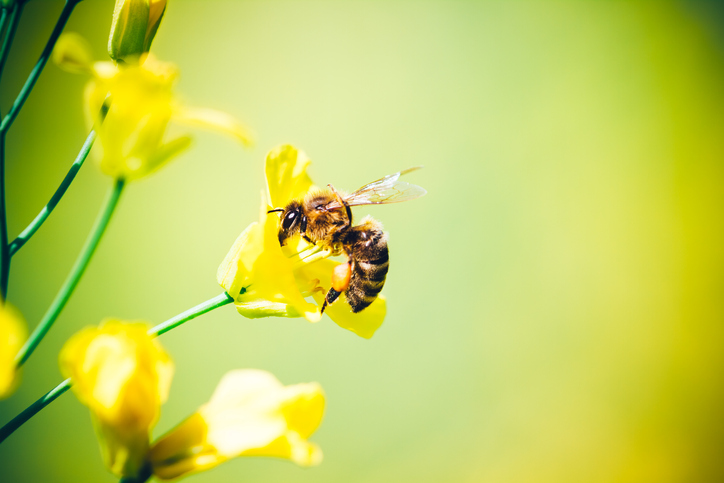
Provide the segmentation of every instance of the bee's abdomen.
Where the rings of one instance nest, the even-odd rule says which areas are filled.
[[[386,235],[381,228],[380,224],[372,220],[349,230],[345,238],[345,248],[352,264],[352,273],[349,286],[345,294],[348,302],[354,313],[359,312],[371,304],[377,297],[384,285],[389,266],[389,255]]]

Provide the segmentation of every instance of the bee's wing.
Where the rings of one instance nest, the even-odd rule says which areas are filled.
[[[345,197],[344,200],[349,206],[354,206],[374,204],[383,204],[401,202],[414,199],[424,195],[428,192],[421,187],[401,181],[399,181],[399,176],[421,168],[420,166],[407,169],[372,182],[364,186],[353,193]],[[328,204],[326,209],[334,209],[342,206],[336,199]]]

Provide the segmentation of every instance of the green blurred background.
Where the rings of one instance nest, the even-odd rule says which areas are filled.
[[[208,399],[220,376],[234,367],[271,370],[285,384],[319,380],[329,397],[325,421],[313,438],[325,451],[324,464],[310,470],[272,459],[238,459],[188,480],[200,482],[724,482],[724,248],[724,10],[715,3],[558,2],[170,1],[152,51],[182,69],[177,91],[187,104],[224,109],[248,123],[258,134],[256,147],[248,151],[214,133],[196,132],[194,148],[161,171],[129,186],[97,254],[62,316],[25,368],[23,384],[11,399],[0,402],[3,423],[61,380],[56,357],[64,341],[82,327],[112,316],[158,323],[219,293],[214,272],[239,232],[257,217],[265,153],[279,143],[293,143],[313,158],[312,179],[348,190],[410,165],[426,165],[408,179],[430,191],[425,198],[404,204],[358,210],[356,216],[372,213],[390,232],[392,264],[385,290],[390,306],[385,324],[369,342],[337,327],[327,318],[314,326],[301,319],[245,319],[226,306],[161,337],[178,370],[155,434],[164,433]],[[88,132],[80,105],[85,78],[48,65],[8,137],[7,168],[10,236],[18,234],[46,202],[72,162]],[[46,224],[13,260],[9,296],[34,328],[70,269],[111,183],[90,161]],[[41,412],[0,447],[1,481],[115,481],[103,466],[86,408],[69,393]],[[0,96],[4,113],[38,57],[63,2],[32,0],[25,9]],[[86,0],[78,6],[66,29],[88,37],[98,60],[104,59],[113,1]]]

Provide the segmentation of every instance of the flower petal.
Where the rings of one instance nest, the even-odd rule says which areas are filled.
[[[380,295],[365,309],[357,313],[353,313],[350,308],[343,293],[335,304],[328,306],[325,312],[338,326],[351,331],[364,338],[368,339],[372,337],[382,324],[386,315],[386,299],[384,295]],[[320,304],[323,297],[314,296]]]
[[[285,317],[292,318],[304,316],[296,310],[292,305],[286,303],[276,302],[271,302],[265,299],[247,300],[245,297],[243,302],[237,302],[235,305],[239,313],[245,317],[250,318],[261,318],[273,316],[278,317]]]
[[[321,460],[321,449],[305,440],[320,424],[324,410],[324,395],[319,385],[315,383],[293,385],[285,387],[270,373],[257,370],[235,370],[228,373],[223,377],[209,402],[196,413],[154,444],[149,453],[149,458],[155,475],[160,478],[169,479],[208,469],[236,456],[270,456],[287,458],[301,465],[318,464]]]
[[[142,157],[135,157],[132,155],[127,162],[130,169],[137,169],[131,177],[138,177],[147,175],[161,167],[173,158],[177,156],[191,146],[192,140],[190,136],[182,136],[157,147],[154,152],[148,154],[147,160],[144,164]],[[135,159],[138,163],[134,164]]]
[[[67,71],[74,73],[90,73],[92,70],[92,55],[90,46],[86,40],[80,34],[69,32],[61,35],[56,44],[53,50],[53,61],[60,67]]]
[[[18,375],[17,365],[15,359],[21,349],[27,338],[27,332],[24,320],[20,312],[6,302],[0,308],[0,398],[7,397],[17,387]]]
[[[269,202],[272,207],[283,207],[293,199],[302,198],[313,186],[312,182],[306,171],[311,162],[304,152],[297,149],[290,145],[283,145],[273,149],[267,154],[265,171],[269,196]]]
[[[275,216],[267,214],[268,207],[264,203],[260,212],[260,222],[252,224],[239,236],[217,271],[217,281],[235,300],[239,313],[253,318],[271,316],[304,317],[311,322],[320,321],[321,315],[316,305],[307,302],[298,287],[294,274],[293,262],[285,256],[279,244],[277,235],[278,221]]]
[[[351,331],[364,338],[368,339],[372,337],[376,331],[382,324],[386,315],[386,300],[384,295],[379,295],[372,304],[357,314],[352,312],[343,292],[336,302],[326,307],[325,312],[338,326]],[[302,280],[317,279],[324,290],[325,294],[314,292],[313,296],[316,302],[321,305],[327,290],[331,287],[331,280],[332,272],[339,263],[329,259],[316,261],[301,268],[298,275]]]
[[[249,276],[253,262],[263,249],[263,232],[258,222],[253,222],[239,235],[219,267],[217,271],[217,281],[232,298],[236,298],[240,293]]]
[[[253,144],[253,135],[250,130],[230,114],[212,109],[206,108],[194,108],[182,106],[177,106],[175,109],[173,119],[178,122],[193,126],[206,128],[228,134],[240,141],[243,145],[250,146]]]
[[[167,0],[150,0],[149,11],[149,15],[144,43],[144,52],[149,52],[151,44],[156,34],[162,18],[165,12]]]
[[[96,153],[101,155],[100,163],[102,171],[116,178],[135,179],[151,172],[172,155],[178,154],[188,143],[188,138],[181,138],[168,144],[163,144],[163,138],[172,113],[172,86],[177,76],[175,65],[158,61],[150,55],[143,66],[131,66],[109,73],[110,77],[96,76],[85,90],[89,113],[99,137]],[[103,120],[100,111],[106,97],[110,98],[106,116]]]

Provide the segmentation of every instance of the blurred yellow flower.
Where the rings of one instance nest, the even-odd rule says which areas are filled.
[[[85,90],[86,113],[98,133],[99,142],[94,150],[99,155],[101,171],[111,176],[128,180],[136,179],[151,173],[188,147],[191,141],[190,136],[184,135],[168,141],[164,140],[169,121],[209,128],[228,134],[246,145],[251,144],[251,135],[245,127],[230,115],[210,109],[186,107],[177,102],[173,94],[173,86],[179,72],[174,64],[160,61],[150,54],[142,56],[140,64],[115,66],[112,62],[89,62],[91,55],[84,40],[76,34],[64,34],[59,40],[54,51],[54,59],[57,64],[69,71],[90,73],[92,77]]]
[[[150,464],[154,475],[162,479],[171,479],[212,468],[229,459],[239,456],[269,456],[289,459],[302,466],[318,465],[322,458],[322,452],[316,444],[308,442],[307,438],[317,429],[323,416],[325,400],[321,387],[316,383],[298,384],[284,387],[271,373],[259,370],[235,370],[226,374],[217,387],[210,401],[169,433],[153,444],[149,456]]]
[[[108,52],[113,61],[120,62],[133,63],[138,62],[141,55],[148,52],[166,8],[166,0],[116,0],[108,45]]]
[[[128,323],[113,319],[107,319],[98,327],[91,327],[83,329],[68,340],[60,352],[60,365],[62,373],[73,380],[73,389],[80,401],[89,407],[106,465],[115,474],[122,477],[134,477],[143,471],[149,445],[149,432],[158,419],[161,405],[167,398],[173,371],[173,363],[157,341],[147,334],[148,326],[144,323]]]
[[[0,398],[6,397],[11,394],[17,385],[18,377],[18,370],[16,361],[16,357],[28,337],[25,322],[20,312],[8,304],[0,302]]]
[[[260,221],[251,224],[237,239],[217,271],[217,281],[235,301],[238,313],[250,318],[274,316],[295,317],[304,317],[312,323],[321,320],[320,308],[324,297],[331,284],[333,269],[338,263],[328,259],[332,252],[320,250],[296,236],[285,247],[280,246],[278,238],[278,215],[266,213],[273,207],[283,207],[293,199],[300,199],[314,186],[306,171],[311,161],[304,153],[289,145],[283,145],[270,151],[266,159],[266,176],[269,200],[262,200]],[[345,302],[343,294],[340,301],[328,307],[325,311],[336,324],[365,338],[370,338],[383,322],[386,312],[386,300],[381,295],[367,309],[355,314]],[[316,305],[305,300],[308,295],[314,298]]]

